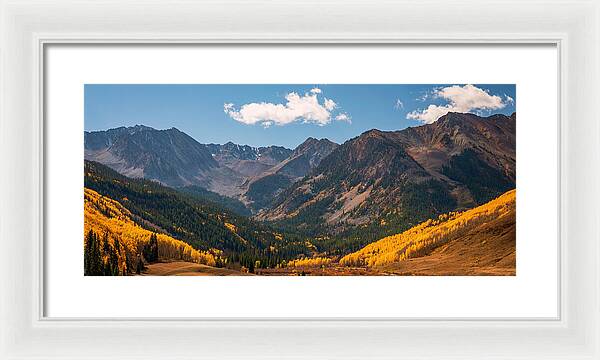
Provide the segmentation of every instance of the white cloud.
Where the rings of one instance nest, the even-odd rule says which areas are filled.
[[[230,111],[234,110],[234,104],[232,103],[225,103],[224,106],[224,112],[227,113]]]
[[[312,91],[303,95],[299,95],[294,92],[287,94],[285,98],[288,101],[284,104],[276,104],[264,102],[258,103],[251,103],[243,105],[238,109],[231,103],[224,103],[224,112],[235,120],[248,125],[261,124],[264,126],[277,125],[286,125],[298,121],[302,121],[308,123],[312,123],[323,126],[331,122],[331,111],[338,106],[332,99],[325,99],[323,104],[320,103],[315,92]]]
[[[394,108],[397,110],[402,109],[404,108],[404,104],[403,103],[400,99],[397,99],[395,103]]]
[[[324,106],[327,110],[331,111],[337,107],[337,105],[333,100],[326,98],[325,98],[324,102]]]
[[[317,94],[323,93],[321,92],[323,91],[319,88],[315,87],[314,89],[313,87],[310,91],[310,93]]]
[[[335,118],[335,120],[340,121],[347,122],[351,124],[352,123],[351,118],[348,114],[344,113],[339,113]]]
[[[450,112],[469,112],[475,110],[494,110],[504,108],[512,98],[508,97],[505,103],[500,96],[490,94],[485,90],[469,84],[462,86],[457,85],[433,90],[433,96],[437,98],[443,98],[449,102],[445,105],[438,105],[430,104],[427,108],[413,111],[407,114],[407,119],[414,119],[426,124],[432,123],[436,121],[442,116]]]
[[[416,110],[411,112],[407,114],[407,119],[417,120],[425,124],[429,124],[434,122],[442,116],[454,110],[448,105],[446,106],[438,106],[431,104],[426,109],[422,110]]]

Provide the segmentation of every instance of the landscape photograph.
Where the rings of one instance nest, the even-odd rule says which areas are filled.
[[[516,84],[85,84],[84,93],[83,275],[88,276],[516,276]]]

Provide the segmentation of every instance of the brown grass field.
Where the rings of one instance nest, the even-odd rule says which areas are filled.
[[[462,275],[466,276],[473,275],[486,276],[501,275],[505,276],[516,275],[516,226],[514,217],[504,217],[478,226],[463,236],[435,249],[427,256],[409,259],[386,266],[381,267],[381,271],[398,275]]]
[[[201,264],[179,261],[175,261],[173,262],[160,262],[147,265],[147,269],[141,274],[144,276],[233,276],[237,276],[252,275],[254,274],[249,274],[230,269],[213,267]]]

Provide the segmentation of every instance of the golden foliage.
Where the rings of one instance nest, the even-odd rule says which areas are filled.
[[[511,190],[491,201],[478,207],[462,212],[453,212],[441,215],[435,220],[428,220],[400,234],[389,236],[368,245],[356,252],[347,255],[340,260],[340,265],[353,266],[366,266],[371,267],[384,265],[426,255],[434,249],[466,233],[471,228],[496,218],[509,215],[514,212],[516,204],[516,190]]]
[[[113,199],[103,196],[92,190],[84,188],[84,235],[91,230],[100,235],[107,234],[109,246],[114,249],[119,248],[117,252],[119,259],[119,273],[125,274],[133,271],[131,267],[131,260],[128,268],[127,258],[133,258],[140,255],[145,245],[149,243],[153,232],[141,227],[132,220],[133,216],[129,210]],[[215,266],[215,258],[211,253],[197,250],[188,244],[164,234],[156,233],[158,244],[158,256],[160,260],[179,260]],[[116,241],[118,245],[114,246]]]
[[[331,263],[332,259],[331,258],[321,257],[316,257],[312,258],[304,258],[300,259],[290,260],[287,264],[288,267],[319,267],[327,265]]]
[[[224,224],[231,232],[236,233],[237,231],[237,229],[235,225],[227,222],[224,223]]]

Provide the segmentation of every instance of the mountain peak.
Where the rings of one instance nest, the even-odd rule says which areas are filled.
[[[85,159],[99,162],[127,176],[134,177],[142,177],[158,181],[171,186],[180,186],[192,184],[199,181],[199,176],[219,166],[208,151],[205,145],[199,143],[191,137],[175,128],[159,130],[143,125],[130,126],[84,134]]]
[[[136,125],[129,127],[125,128],[132,134],[137,132],[148,131],[153,131],[157,130],[153,128],[145,125],[140,124],[136,124]]]
[[[167,132],[184,133],[175,127],[167,128],[169,129],[157,129],[150,126],[145,125],[141,124],[136,124],[136,125],[128,127],[122,127],[115,129],[110,129],[106,131],[120,130],[124,130],[128,132],[129,134],[133,134],[143,132]]]
[[[306,144],[326,143],[335,143],[333,142],[327,138],[324,138],[320,139],[312,137],[308,137],[307,139],[298,146],[299,147]]]
[[[367,131],[366,131],[360,136],[367,137],[379,137],[383,135],[384,133],[384,132],[378,129],[372,129]]]
[[[312,137],[308,137],[304,142],[297,146],[295,150],[294,149],[294,154],[297,155],[304,153],[308,151],[312,152],[320,148],[329,148],[336,147],[339,145],[326,138],[318,139]]]
[[[442,116],[435,122],[454,121],[462,120],[471,116],[472,116],[476,117],[477,115],[469,113],[453,112],[449,112]]]
[[[495,114],[490,115],[486,117],[480,116],[476,114],[470,113],[453,112],[449,112],[441,117],[435,123],[447,123],[458,124],[458,122],[475,121],[480,121],[500,119],[516,119],[516,112],[514,112],[510,115],[506,115],[501,113]]]
[[[478,127],[482,125],[486,122],[493,121],[497,119],[504,119],[509,118],[505,115],[501,114],[496,114],[485,117],[479,116],[475,114],[471,113],[449,112],[442,116],[435,122],[431,124],[422,125],[425,127],[429,126],[448,127],[457,127],[463,129],[464,131],[468,131],[467,129],[474,127]]]

